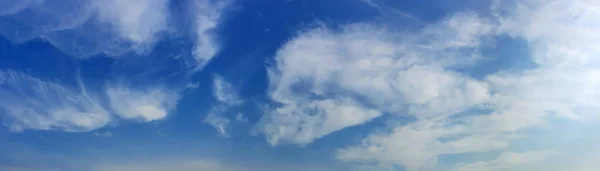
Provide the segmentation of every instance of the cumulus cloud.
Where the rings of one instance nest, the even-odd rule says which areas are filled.
[[[93,130],[104,126],[110,121],[111,117],[109,112],[103,108],[97,99],[86,93],[84,89],[78,89],[55,82],[45,81],[19,72],[11,71],[0,71],[0,112],[5,125],[14,131],[21,131],[26,129],[39,130],[53,130],[73,132],[80,132]]]
[[[157,40],[157,33],[168,30],[169,14],[167,0],[135,0],[127,1],[111,0],[107,1],[89,0],[70,0],[57,2],[42,0],[10,0],[2,2],[4,6],[0,9],[0,21],[3,25],[0,29],[0,34],[15,42],[21,42],[35,38],[42,38],[68,54],[78,57],[87,57],[102,53],[109,55],[120,55],[132,51],[140,53],[145,53],[149,51]]]
[[[106,88],[106,93],[112,110],[120,117],[126,119],[146,122],[159,120],[164,118],[171,112],[172,112],[179,99],[179,94],[168,89],[159,87],[154,87],[145,89],[139,88],[132,89],[124,85],[108,85]]]
[[[263,119],[263,130],[272,145],[281,140],[301,144],[305,144],[330,133],[351,126],[362,124],[380,116],[384,112],[402,114],[407,111],[412,115],[422,118],[432,117],[454,111],[459,111],[489,99],[488,86],[484,83],[447,69],[447,67],[466,67],[480,58],[475,52],[481,45],[481,39],[496,34],[489,22],[473,13],[467,12],[448,17],[442,22],[431,25],[421,31],[398,33],[383,29],[376,29],[373,25],[361,24],[351,25],[337,31],[324,28],[319,28],[301,33],[277,52],[275,67],[269,67],[270,97],[280,105],[269,111]]]

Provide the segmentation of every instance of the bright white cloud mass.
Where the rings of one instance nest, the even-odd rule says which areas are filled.
[[[322,12],[308,10],[314,24],[306,24],[304,13],[289,9],[259,8],[252,2],[229,0],[193,0],[178,2],[163,0],[70,0],[57,2],[46,0],[9,0],[0,2],[0,34],[10,44],[0,49],[0,78],[0,120],[8,135],[26,134],[30,131],[76,132],[110,140],[132,141],[123,151],[95,152],[93,147],[84,147],[80,155],[101,156],[110,153],[157,152],[139,161],[125,164],[113,161],[80,167],[90,170],[162,170],[173,168],[184,170],[268,170],[313,168],[337,170],[426,171],[446,170],[467,171],[538,170],[599,170],[600,166],[591,162],[600,157],[600,137],[589,130],[599,129],[600,92],[600,0],[492,0],[475,7],[449,10],[442,16],[432,9],[413,10],[391,2],[373,0],[356,2],[380,13],[390,10],[420,24],[404,28],[386,18],[356,19],[335,22]],[[48,43],[74,60],[73,75],[68,68],[65,75],[53,76],[8,57],[29,54],[8,52],[35,40]],[[161,154],[178,150],[188,152],[198,148],[185,147],[197,141],[203,143],[204,155],[194,158],[160,158]],[[29,168],[13,163],[26,157],[14,157],[7,163],[0,154],[0,168]],[[288,1],[269,4],[305,8],[311,8],[310,2]],[[505,47],[516,42],[523,42],[520,47],[525,53]],[[150,133],[170,138],[163,141],[155,137],[144,139]],[[250,163],[264,160],[275,164],[270,165]],[[28,52],[40,49],[39,45],[32,45]],[[532,67],[511,64],[530,62]],[[155,125],[137,129],[150,122]],[[45,168],[43,163],[31,168]],[[292,19],[303,20],[294,25]],[[119,120],[132,121],[116,124]]]

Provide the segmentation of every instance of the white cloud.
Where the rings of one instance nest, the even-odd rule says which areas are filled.
[[[393,32],[383,29],[376,29],[372,26],[363,24],[346,26],[338,32],[328,29],[318,28],[300,34],[277,52],[276,65],[269,69],[270,89],[270,97],[281,105],[267,112],[263,119],[262,130],[273,145],[282,140],[303,145],[332,132],[351,126],[362,124],[386,112],[401,114],[408,109],[409,114],[422,118],[432,117],[450,112],[463,110],[488,99],[488,86],[484,83],[445,69],[447,67],[461,67],[468,66],[479,58],[475,52],[480,45],[480,39],[496,34],[489,22],[473,13],[461,13],[445,19],[443,22],[431,25],[419,32]],[[345,110],[328,110],[332,108]],[[325,122],[322,118],[330,119]]]
[[[242,103],[242,102],[238,96],[239,96],[234,88],[229,82],[225,81],[223,77],[216,75],[214,78],[213,84],[214,94],[215,98],[221,103],[227,104],[230,105],[234,105]]]
[[[490,171],[513,170],[520,165],[528,164],[530,163],[541,162],[545,160],[550,157],[554,156],[558,154],[558,152],[553,150],[544,150],[540,151],[531,151],[516,153],[518,152],[505,152],[500,155],[497,159],[489,161],[479,162],[464,165],[457,169],[459,171],[479,171],[483,170]]]
[[[301,103],[289,103],[282,107],[276,109],[263,118],[263,124],[260,129],[266,134],[270,144],[275,145],[281,142],[287,142],[299,144],[307,144],[330,133],[340,130],[344,128],[361,124],[371,120],[382,115],[379,111],[371,109],[365,109],[350,99],[327,99],[323,100],[317,100]]]
[[[390,134],[375,134],[365,138],[360,145],[342,149],[337,153],[337,158],[343,161],[351,161],[363,163],[369,163],[374,162],[381,166],[390,167],[397,164],[401,165],[410,171],[417,170],[431,170],[436,164],[437,156],[444,154],[455,154],[471,152],[486,152],[496,150],[502,150],[510,146],[510,141],[517,136],[513,134],[483,132],[461,124],[451,124],[450,119],[440,118],[436,119],[424,120],[395,128]]]
[[[140,88],[130,88],[124,85],[107,85],[106,92],[110,105],[114,112],[120,117],[126,119],[142,121],[146,122],[158,120],[165,118],[169,113],[173,111],[179,99],[179,95],[177,92],[173,92],[166,88],[156,87],[144,89]]]
[[[546,66],[587,66],[592,65],[597,66],[599,61],[596,56],[600,55],[600,34],[596,31],[600,26],[598,19],[600,16],[600,2],[591,0],[535,0],[533,1],[518,1],[517,7],[511,6],[502,6],[502,3],[498,3],[496,8],[502,9],[508,11],[509,15],[499,17],[502,29],[507,32],[515,36],[519,36],[525,38],[532,44],[533,52],[532,57],[538,64]]]
[[[155,35],[158,31],[167,30],[169,14],[167,6],[167,0],[130,0],[126,1],[116,0],[109,0],[107,1],[98,1],[94,2],[98,11],[99,20],[103,22],[111,23],[113,28],[117,29],[120,36],[137,44],[153,43]]]
[[[191,5],[194,11],[193,15],[196,15],[195,20],[195,25],[196,43],[193,52],[192,52],[197,62],[199,67],[202,68],[210,61],[219,50],[219,45],[214,34],[214,30],[218,25],[222,17],[222,13],[225,8],[231,3],[229,0],[220,1],[202,0],[193,1]]]
[[[0,23],[11,22],[0,28],[0,34],[15,42],[21,42],[35,38],[43,38],[61,50],[76,57],[87,57],[102,53],[109,55],[120,55],[132,51],[140,53],[147,53],[156,41],[158,32],[167,31],[169,24],[169,13],[166,0],[130,0],[126,1],[114,0],[69,0],[58,2],[43,0],[8,0],[2,2],[4,6],[0,10]]]
[[[471,152],[504,151],[513,144],[513,140],[530,134],[521,133],[526,128],[537,128],[547,126],[547,119],[553,116],[564,119],[585,122],[599,121],[596,112],[600,103],[597,92],[600,88],[598,80],[598,66],[594,56],[597,56],[598,36],[591,30],[597,30],[599,21],[597,16],[599,9],[595,1],[519,1],[517,9],[510,6],[495,6],[495,10],[502,9],[507,13],[496,13],[499,21],[495,27],[499,30],[487,31],[483,34],[507,34],[524,39],[530,43],[532,58],[540,67],[522,72],[506,71],[491,74],[481,81],[477,81],[482,88],[464,88],[470,91],[479,92],[477,96],[469,96],[464,93],[457,93],[471,98],[449,100],[455,103],[464,102],[468,104],[484,103],[492,110],[491,114],[451,117],[457,112],[466,108],[448,108],[442,103],[433,103],[429,108],[437,110],[418,110],[419,115],[432,116],[429,114],[444,113],[451,115],[423,119],[411,124],[398,126],[390,133],[379,133],[366,137],[360,145],[348,147],[339,151],[338,158],[342,160],[388,166],[401,165],[410,170],[433,170],[427,166],[435,166],[437,157],[443,154],[459,154]],[[547,157],[545,152],[534,152],[521,154],[506,152],[498,160],[468,164],[464,169],[471,168],[477,170],[507,170],[514,164],[521,164],[541,161]],[[429,97],[447,99],[432,91],[435,86],[456,91],[456,89],[440,83],[439,80],[445,80],[439,74],[435,77],[427,77],[422,74],[409,74],[421,79],[404,80],[400,87],[405,86],[416,87],[426,91],[408,90],[417,102],[423,101]],[[464,43],[450,43],[450,45],[475,46],[482,42],[466,43],[476,39],[464,39],[459,36],[446,36]],[[475,33],[482,29],[487,30],[487,27],[474,27],[475,30],[465,29]],[[467,17],[462,17],[466,22],[470,22]],[[427,78],[435,78],[435,83]],[[471,103],[464,99],[472,99]],[[450,97],[461,97],[454,95]]]
[[[41,130],[55,130],[73,132],[79,132],[88,131],[103,127],[110,121],[111,117],[109,113],[100,104],[96,98],[91,97],[83,90],[79,90],[53,82],[45,81],[18,72],[10,71],[0,71],[0,110],[1,116],[4,117],[4,124],[14,131],[21,131],[26,129]]]
[[[212,108],[207,115],[204,122],[211,125],[216,129],[220,136],[224,137],[228,137],[229,135],[227,131],[232,123],[228,116],[233,110],[239,108],[243,103],[234,87],[222,77],[216,74],[213,81],[213,94],[217,101],[217,104],[214,104]],[[236,121],[242,121],[237,118],[240,118],[244,116],[238,113],[235,117],[236,117]]]

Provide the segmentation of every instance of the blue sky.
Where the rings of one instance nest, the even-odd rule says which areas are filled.
[[[15,171],[53,170],[62,171],[88,170],[97,171],[164,170],[256,171],[303,170],[343,171],[366,170],[388,171],[571,170],[591,171],[600,169],[596,161],[600,156],[600,137],[593,131],[600,128],[599,108],[600,100],[600,42],[599,25],[600,3],[588,0],[428,0],[416,1],[394,0],[65,0],[3,0],[0,6],[0,170]]]

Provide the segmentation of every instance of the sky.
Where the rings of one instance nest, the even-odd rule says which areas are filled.
[[[600,35],[600,1],[586,0],[231,0],[1,0],[0,5],[0,171],[160,171],[164,170],[205,171],[494,171],[564,170],[591,171],[600,170],[600,135],[596,133],[600,126]]]

